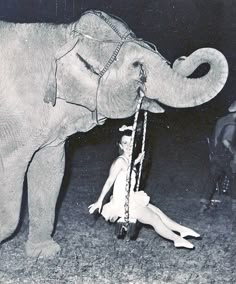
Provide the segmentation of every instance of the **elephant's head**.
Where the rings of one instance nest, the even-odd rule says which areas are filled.
[[[228,76],[228,65],[224,56],[217,50],[210,48],[199,49],[188,57],[175,63],[172,69],[164,58],[143,41],[138,39],[134,35],[124,23],[101,12],[91,11],[81,17],[80,21],[74,25],[76,37],[58,52],[53,69],[47,100],[55,101],[56,97],[64,98],[67,102],[84,106],[92,111],[97,110],[102,115],[108,118],[124,118],[134,114],[141,90],[145,95],[142,107],[154,112],[159,112],[163,111],[158,102],[168,106],[179,108],[192,107],[205,103],[216,96],[224,86]],[[202,63],[209,63],[210,71],[205,76],[195,79],[186,78]]]

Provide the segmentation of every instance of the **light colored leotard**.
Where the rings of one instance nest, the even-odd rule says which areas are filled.
[[[119,156],[118,159],[120,158],[126,161],[127,165],[127,169],[122,169],[118,174],[114,183],[113,188],[113,194],[109,202],[103,206],[103,209],[101,213],[106,220],[115,221],[119,217],[125,217],[125,199],[127,194],[126,189],[126,179],[128,167],[128,159],[123,156]],[[131,177],[130,193],[129,202],[129,213],[130,217],[135,218],[135,210],[140,206],[146,206],[149,202],[150,198],[142,191],[134,192],[134,190],[136,179],[136,174],[134,170],[132,170]]]

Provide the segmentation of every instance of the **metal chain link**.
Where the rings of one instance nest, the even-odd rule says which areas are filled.
[[[137,181],[136,186],[136,190],[134,191],[139,191],[141,177],[143,165],[144,158],[145,152],[144,154],[145,147],[146,137],[147,119],[147,111],[145,111],[144,114],[144,122],[143,127],[142,144],[141,153],[144,153],[143,157],[142,158],[140,162],[140,164],[139,168]]]
[[[126,192],[124,209],[125,211],[124,221],[123,228],[127,231],[129,223],[129,206],[130,190],[131,184],[132,164],[132,157],[134,145],[134,140],[136,132],[138,119],[139,113],[141,106],[142,100],[144,96],[144,92],[140,92],[140,98],[137,105],[133,124],[131,140],[130,145],[129,154],[128,169],[126,177],[126,185],[125,190]]]
[[[133,34],[131,30],[129,30],[123,35],[119,32],[118,28],[112,23],[110,19],[104,16],[101,12],[97,11],[93,11],[94,14],[100,18],[119,36],[121,40],[118,44],[112,55],[104,67],[99,74],[99,79],[101,79],[103,75],[104,75],[111,65],[115,60],[121,48],[124,43],[124,41],[131,33]]]
[[[105,66],[101,71],[99,74],[99,79],[104,75],[111,65],[115,60],[121,48],[124,43],[124,41],[120,41],[113,53],[112,55],[108,61]],[[122,36],[121,40],[125,39],[129,36],[130,32],[131,31],[128,31]]]
[[[104,20],[121,39],[122,37],[122,35],[114,24],[111,24],[113,23],[100,12],[98,11],[93,11],[94,14]]]

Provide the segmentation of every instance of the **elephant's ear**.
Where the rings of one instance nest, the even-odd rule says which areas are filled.
[[[47,85],[45,94],[44,98],[44,102],[48,103],[52,103],[52,104],[54,107],[56,103],[57,93],[57,64],[58,60],[59,60],[68,53],[75,47],[78,42],[78,38],[76,38],[70,41],[57,51],[54,58],[51,63],[51,68],[49,73]]]

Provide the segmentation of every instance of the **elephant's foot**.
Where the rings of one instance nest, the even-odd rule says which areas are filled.
[[[17,225],[18,219],[17,222],[16,220],[14,224],[14,222],[9,222],[9,221],[5,224],[3,225],[1,224],[5,222],[0,222],[0,243],[10,237],[14,232]]]
[[[45,258],[49,257],[53,257],[58,253],[61,251],[60,247],[56,242],[51,239],[52,240],[47,240],[47,241],[35,243],[30,241],[27,241],[25,248],[26,252],[27,255],[31,257],[45,257]]]

